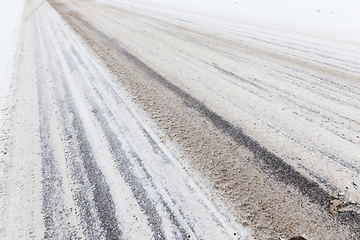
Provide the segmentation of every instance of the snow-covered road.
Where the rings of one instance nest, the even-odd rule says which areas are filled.
[[[14,109],[8,141],[9,149],[2,161],[0,239],[56,238],[65,239],[286,239],[299,236],[309,239],[355,239],[360,237],[360,45],[351,41],[323,38],[209,18],[199,15],[151,7],[136,2],[114,1],[26,0],[13,81]]]

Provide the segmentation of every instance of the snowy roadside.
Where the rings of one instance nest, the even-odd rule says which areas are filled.
[[[8,130],[5,125],[6,119],[9,114],[9,95],[11,86],[11,78],[13,74],[13,67],[16,51],[17,38],[19,33],[21,20],[21,15],[23,10],[24,4],[24,0],[15,0],[11,1],[0,1],[0,32],[1,30],[0,39],[0,152],[4,153],[0,155],[0,161],[2,161],[3,154],[7,151],[4,149],[5,145],[5,141]]]
[[[1,30],[0,39],[0,180],[0,215],[3,216],[6,206],[3,200],[6,196],[6,192],[4,189],[7,180],[5,179],[4,175],[7,170],[7,166],[4,160],[7,151],[10,126],[10,120],[12,115],[11,110],[11,80],[13,75],[17,43],[18,41],[18,36],[20,29],[21,18],[24,5],[24,0],[14,0],[10,1],[0,1],[0,32]],[[2,217],[0,221],[0,225],[4,226],[2,223],[8,219]],[[0,228],[0,239],[3,233],[3,229]]]

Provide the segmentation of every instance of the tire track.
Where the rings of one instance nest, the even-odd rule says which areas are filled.
[[[126,238],[125,233],[121,236],[118,232],[113,231],[112,235],[108,235],[110,226],[97,226],[97,219],[100,218],[100,222],[104,222],[99,213],[94,213],[93,209],[99,204],[94,191],[94,185],[91,179],[87,180],[85,176],[102,176],[104,183],[115,180],[110,179],[98,170],[87,169],[91,165],[96,165],[96,161],[102,161],[102,159],[96,159],[91,148],[95,142],[89,142],[86,135],[89,131],[81,120],[88,117],[80,114],[79,97],[84,98],[87,103],[86,108],[92,109],[92,117],[103,133],[108,146],[108,150],[116,164],[120,176],[131,190],[134,201],[139,206],[142,213],[146,216],[147,226],[151,230],[153,239],[165,239],[170,238],[185,239],[189,237],[202,239],[204,234],[194,222],[194,217],[190,218],[183,213],[178,204],[173,206],[179,200],[170,195],[164,196],[167,191],[158,186],[152,176],[143,163],[144,161],[131,146],[126,146],[127,150],[123,149],[123,132],[125,127],[115,121],[114,110],[105,104],[107,100],[98,92],[99,86],[95,83],[101,81],[89,73],[95,71],[83,61],[81,55],[75,47],[64,43],[70,41],[63,30],[59,27],[55,27],[51,33],[46,35],[48,39],[46,49],[52,49],[59,45],[64,46],[53,53],[49,53],[48,59],[51,59],[51,78],[53,82],[52,90],[55,94],[59,111],[59,118],[63,131],[67,164],[73,181],[74,188],[81,188],[74,195],[80,214],[84,227],[87,231],[86,235],[92,238]],[[233,235],[234,233],[229,234],[228,230],[221,220],[213,215],[213,220],[225,236]],[[122,100],[111,87],[102,80],[107,89],[120,105]],[[171,225],[171,235],[164,227],[169,221]],[[112,197],[102,193],[98,193],[102,199]],[[169,162],[164,153],[159,152],[165,162]],[[77,77],[66,77],[68,72]],[[154,149],[158,147],[152,139]],[[92,189],[93,193],[89,194],[87,189]],[[115,205],[110,207],[118,212]],[[207,205],[202,202],[203,207],[207,209]],[[126,232],[125,225],[121,232]],[[84,73],[79,68],[85,68]],[[94,76],[101,76],[100,72]],[[123,198],[130,198],[126,194]],[[105,230],[104,236],[100,233]],[[143,127],[144,133],[148,134]]]
[[[45,229],[44,238],[49,239],[57,238],[61,236],[68,238],[72,238],[73,236],[72,232],[74,231],[72,226],[68,226],[69,223],[66,215],[68,211],[64,205],[63,194],[64,194],[62,182],[62,177],[58,170],[58,165],[54,156],[54,150],[51,144],[51,138],[49,118],[51,115],[49,109],[50,108],[49,99],[45,90],[48,85],[45,75],[42,68],[36,68],[36,75],[38,91],[38,99],[40,122],[41,122],[39,131],[40,135],[41,143],[42,171],[43,178],[42,182],[43,202],[43,212]],[[35,58],[35,65],[46,65],[44,61],[44,55],[42,45],[42,38],[39,31],[37,15],[33,15],[35,38],[38,37],[39,41],[36,45],[36,52],[38,53]]]
[[[137,58],[125,49],[119,46],[114,40],[109,38],[87,22],[77,13],[69,9],[62,4],[51,3],[54,7],[75,30],[86,39],[87,43],[91,39],[91,35],[95,36],[95,39],[100,40],[104,46],[103,47],[102,53],[107,52],[110,50],[115,50],[114,54],[135,66],[143,72],[148,80],[160,83],[164,87],[173,92],[176,96],[181,98],[185,105],[189,108],[194,110],[209,121],[221,132],[225,133],[232,138],[233,141],[251,151],[255,158],[256,164],[259,167],[269,176],[287,185],[293,186],[305,196],[321,206],[329,211],[333,197],[321,188],[317,183],[306,178],[280,158],[263,147],[259,143],[243,133],[242,130],[236,127],[229,122],[207,108],[205,104],[196,99],[172,83],[167,80]],[[339,221],[350,227],[357,221],[358,216],[347,213],[338,213]],[[110,69],[113,60],[110,55],[106,61]],[[114,138],[110,140],[116,141]]]
[[[133,173],[134,166],[133,161],[137,164],[143,173],[143,175],[146,179],[146,183],[150,185],[153,191],[157,192],[158,187],[154,183],[153,179],[142,162],[142,160],[135,151],[131,148],[129,152],[130,156],[133,160],[130,159],[122,148],[122,144],[118,136],[110,126],[115,125],[117,129],[121,129],[117,122],[114,121],[115,117],[108,106],[98,106],[92,99],[94,97],[85,91],[81,94],[85,95],[86,100],[93,110],[95,117],[106,137],[109,149],[117,165],[118,171],[123,179],[131,189],[134,198],[147,217],[148,225],[151,229],[154,239],[167,239],[162,226],[162,217],[156,207],[157,201],[165,211],[174,228],[174,234],[176,238],[187,239],[189,235],[197,237],[195,229],[190,224],[190,220],[180,213],[182,221],[180,222],[176,213],[163,198],[159,192],[156,200],[151,199],[142,183],[145,180],[141,180]],[[166,162],[170,161],[157,145],[144,128],[142,128],[148,139],[157,150],[158,154],[162,156]],[[104,80],[102,83],[107,86],[108,90],[112,95],[118,104],[124,104],[115,91]],[[66,59],[68,66],[75,66],[73,71],[77,71],[74,61],[69,55]],[[76,61],[80,63],[80,65],[84,65],[79,54],[78,55],[76,49],[72,49],[72,53],[77,57]],[[98,91],[97,94],[101,102],[106,102]],[[94,82],[91,82],[91,88],[98,89]],[[66,90],[70,91],[69,85]],[[64,51],[63,55],[67,55]],[[175,202],[174,198],[171,202]],[[185,222],[186,226],[182,226]],[[219,226],[224,227],[219,223]]]
[[[124,150],[122,150],[122,145],[115,131],[117,131],[108,126],[114,125],[119,133],[122,128],[115,119],[116,119],[108,105],[99,107],[93,100],[94,96],[83,90],[83,94],[94,113],[104,132],[108,139],[108,144],[113,152],[113,156],[116,161],[120,173],[131,188],[134,196],[139,205],[141,206],[143,211],[147,213],[151,209],[150,213],[148,214],[149,224],[152,227],[155,239],[163,236],[162,232],[157,232],[156,228],[160,229],[160,225],[156,224],[156,220],[160,218],[154,206],[151,206],[155,201],[146,196],[146,191],[140,180],[135,176],[132,170],[134,166],[131,162],[135,162],[140,168],[146,178],[146,182],[150,184],[153,190],[158,192],[157,187],[151,175],[147,170],[143,163],[144,162],[138,155],[135,150],[130,147],[129,155],[136,160],[130,160],[126,155]],[[163,198],[162,194],[158,193],[159,198],[156,202],[160,202],[160,203],[167,213],[170,220],[179,233],[176,238],[186,239],[189,235],[192,236],[198,237],[196,231],[192,225],[191,220],[180,211],[179,212],[170,205],[176,201],[176,199],[171,198],[171,204]],[[165,162],[170,163],[171,161],[154,140],[140,122],[137,122],[143,133],[151,145],[155,153],[160,156]],[[105,89],[107,97],[111,96],[119,106],[125,104],[113,87],[112,87],[104,79],[101,83]],[[83,66],[85,65],[77,51],[78,50],[72,48],[72,52],[76,58],[76,62]],[[87,78],[90,85],[89,89],[100,89],[93,78]],[[99,91],[95,91],[102,103],[107,102]],[[212,215],[218,226],[225,228],[221,222],[216,216]],[[72,65],[73,61],[69,55],[67,58],[68,66]],[[186,228],[191,230],[186,231],[182,225],[186,225]],[[142,203],[146,198],[145,205]],[[203,203],[204,208],[208,207]],[[131,111],[127,106],[127,111]],[[181,220],[178,220],[179,216],[180,215]],[[166,188],[164,192],[168,192]],[[143,194],[138,194],[139,191]],[[132,114],[134,118],[136,117]],[[155,217],[151,215],[156,215]]]
[[[48,239],[189,239],[252,239],[246,230],[233,221],[227,214],[221,215],[216,207],[205,197],[196,184],[185,172],[179,163],[144,122],[146,118],[139,117],[128,99],[120,94],[122,90],[110,80],[101,66],[97,62],[83,47],[80,40],[65,26],[58,15],[48,3],[37,0],[28,0],[24,17],[22,45],[19,66],[19,89],[14,97],[16,101],[14,141],[9,152],[11,164],[7,176],[10,183],[6,186],[9,197],[4,205],[10,207],[5,209],[3,217],[8,217],[8,223],[1,223],[1,236],[5,239],[11,238]]]
[[[68,143],[67,150],[68,148],[67,164],[70,169],[72,179],[80,189],[74,193],[73,197],[79,209],[83,224],[89,237],[93,238],[120,239],[122,234],[120,230],[115,216],[114,205],[109,189],[100,170],[98,168],[92,153],[92,150],[87,140],[86,134],[79,116],[75,109],[72,96],[66,88],[66,78],[61,70],[56,71],[54,66],[48,65],[53,82],[47,89],[53,89],[57,96],[56,104],[61,111],[60,115],[65,138]],[[46,80],[41,68],[37,68],[38,75],[37,76],[38,82],[41,123],[40,132],[42,141],[44,186],[43,190],[44,194],[44,216],[46,229],[45,238],[56,238],[60,233],[54,234],[58,231],[62,231],[65,235],[61,235],[68,239],[76,237],[70,233],[75,230],[70,231],[59,226],[68,224],[62,215],[67,213],[61,206],[63,201],[61,197],[63,190],[58,190],[55,186],[61,187],[61,177],[56,166],[50,139],[49,122],[48,116],[52,114],[48,111],[44,112],[43,108],[48,108],[48,100],[42,99],[46,92],[43,87],[49,85]],[[51,49],[52,45],[49,45],[52,41],[48,39],[46,32],[42,31],[42,36],[37,29],[38,39],[45,41],[42,48],[38,47],[37,52],[41,52],[44,49]],[[38,60],[36,63],[40,66],[46,66],[42,57],[38,55]],[[55,56],[47,55],[45,59],[51,59]],[[55,66],[61,67],[61,63],[57,61]],[[62,96],[60,92],[61,88],[66,93]],[[56,218],[59,223],[57,225],[54,223]],[[62,85],[54,84],[55,82],[62,83]],[[97,221],[101,223],[97,227]],[[91,194],[88,193],[90,188]],[[92,208],[96,209],[95,213]]]

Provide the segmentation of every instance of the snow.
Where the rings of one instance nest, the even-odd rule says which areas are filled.
[[[337,41],[344,41],[355,44],[360,44],[360,23],[360,14],[357,13],[360,8],[360,1],[354,0],[338,1],[340,0],[274,0],[272,1],[260,0],[185,0],[181,1],[169,0],[136,0],[131,2],[132,5],[141,4],[151,5],[153,9],[160,8],[167,8],[171,11],[202,15],[213,18],[215,20],[225,20],[233,22],[241,22],[263,27],[268,27],[283,31],[299,33]],[[22,9],[24,4],[24,0],[14,0],[10,1],[1,1],[0,6],[0,107],[0,123],[4,121],[3,110],[6,106],[6,96],[9,91],[12,72],[13,58],[15,54],[16,40],[20,25]],[[119,0],[115,0],[115,2],[130,4],[130,1]]]
[[[205,16],[210,17],[217,21],[225,20],[233,23],[239,22],[271,29],[302,34],[330,40],[341,41],[356,44],[360,44],[360,14],[357,13],[360,8],[360,1],[354,0],[348,0],[344,1],[336,0],[275,0],[271,1],[263,0],[185,0],[181,1],[171,0],[136,0],[132,1],[120,0],[101,0],[105,2],[116,2],[134,5],[146,5],[151,6],[154,10],[157,8],[166,8],[170,11],[175,11]]]
[[[5,174],[7,166],[4,157],[7,151],[9,127],[7,127],[9,121],[5,121],[9,118],[10,109],[9,104],[10,87],[16,50],[17,38],[19,33],[21,20],[21,16],[24,4],[24,0],[2,0],[0,3],[0,73],[0,180],[1,178],[0,187],[0,215],[2,216],[0,222],[0,239],[3,235],[3,227],[5,222],[9,220],[4,216],[5,208],[9,207],[5,204],[6,189],[4,186],[7,180]],[[16,208],[19,208],[18,204]]]
[[[310,35],[333,40],[344,41],[355,44],[360,44],[360,23],[360,14],[357,13],[360,8],[360,1],[354,0],[338,1],[340,0],[274,0],[272,1],[260,0],[185,0],[181,1],[169,0],[134,0],[131,4],[143,4],[150,5],[154,8],[168,8],[169,10],[201,15],[210,17],[216,20],[225,20],[235,22],[241,22],[264,27],[269,27],[283,31],[299,33],[306,35]],[[6,96],[9,91],[12,72],[13,58],[15,54],[16,40],[20,25],[22,9],[24,4],[24,0],[14,0],[10,1],[1,1],[0,6],[0,107],[0,123],[4,121],[3,110],[6,106]],[[120,0],[114,1],[128,4],[131,2]]]
[[[111,85],[110,77],[102,82],[102,78],[106,75],[101,73],[101,65],[92,65],[94,60],[86,53],[86,49],[81,48],[82,41],[67,33],[67,27],[61,21],[54,12],[46,12],[46,10],[51,9],[49,4],[44,8],[40,8],[42,12],[37,16],[42,16],[47,21],[42,21],[40,17],[37,21],[33,19],[29,21],[28,28],[33,29],[32,20],[36,25],[37,29],[44,29],[41,36],[44,38],[39,41],[43,44],[36,47],[38,48],[33,47],[33,42],[29,40],[32,35],[25,42],[25,49],[30,52],[25,60],[30,59],[31,67],[35,69],[35,60],[31,59],[36,55],[32,51],[43,48],[47,54],[44,54],[45,58],[40,61],[42,67],[41,76],[57,76],[58,71],[63,73],[68,84],[71,94],[74,98],[74,105],[80,117],[83,121],[84,126],[90,133],[88,137],[93,149],[95,158],[99,159],[98,164],[100,169],[104,174],[116,204],[118,216],[123,216],[124,225],[131,220],[135,222],[132,216],[136,215],[139,219],[147,219],[140,208],[132,207],[131,203],[136,202],[131,197],[132,194],[131,189],[126,187],[126,181],[122,182],[121,174],[116,169],[118,165],[114,160],[112,154],[108,149],[112,138],[105,139],[109,134],[102,133],[109,128],[113,129],[114,133],[119,133],[119,142],[118,146],[122,146],[126,149],[134,148],[141,158],[148,160],[144,165],[146,169],[154,178],[154,184],[161,194],[165,195],[165,189],[169,189],[166,193],[182,194],[184,201],[179,201],[179,208],[186,213],[196,213],[202,211],[199,218],[194,218],[203,221],[199,226],[206,223],[210,227],[212,223],[207,221],[205,211],[200,209],[201,205],[197,203],[194,199],[189,199],[192,204],[187,204],[186,200],[190,198],[185,195],[188,188],[182,187],[189,185],[195,190],[196,183],[187,184],[187,175],[183,174],[180,164],[174,168],[167,162],[157,159],[160,155],[156,153],[154,157],[148,153],[154,151],[153,146],[142,140],[143,135],[143,131],[142,127],[149,130],[151,136],[154,135],[155,142],[162,148],[164,148],[165,156],[167,153],[171,162],[177,163],[171,156],[172,152],[166,153],[167,146],[161,145],[160,139],[156,139],[156,134],[150,131],[151,127],[144,126],[140,119],[138,124],[136,121],[137,116],[131,115],[131,111],[126,107],[130,105],[130,99],[128,104],[120,105],[116,100],[114,96],[124,96],[125,94],[119,94],[111,95]],[[212,22],[229,22],[230,24],[243,23],[262,28],[270,27],[270,29],[302,35],[307,35],[316,37],[320,39],[351,43],[355,46],[359,46],[359,27],[356,23],[360,21],[355,9],[359,9],[360,3],[351,0],[339,1],[323,1],[317,0],[311,1],[307,0],[301,1],[295,0],[291,1],[277,0],[269,2],[262,0],[256,0],[252,1],[246,0],[186,0],[180,1],[166,0],[153,0],[149,1],[143,0],[128,1],[122,0],[100,0],[108,2],[115,2],[132,6],[149,6],[148,10],[155,9],[166,8],[168,11],[158,12],[164,14],[176,12],[178,14],[193,14],[193,16],[203,16],[212,20]],[[20,70],[21,80],[26,80],[28,84],[22,84],[21,89],[17,91],[18,101],[17,106],[18,112],[15,120],[21,120],[15,132],[20,134],[14,145],[20,147],[15,149],[11,159],[13,165],[12,173],[21,173],[19,174],[13,174],[8,188],[10,193],[22,202],[27,207],[26,211],[19,212],[18,201],[11,201],[9,213],[15,212],[19,215],[12,214],[9,223],[14,226],[12,231],[16,231],[18,226],[26,226],[26,224],[12,224],[15,220],[20,219],[18,216],[23,214],[24,216],[31,211],[38,214],[37,220],[40,224],[34,224],[40,235],[42,231],[42,219],[40,215],[41,210],[33,211],[31,209],[41,209],[40,200],[36,205],[29,201],[23,196],[28,194],[27,199],[30,195],[23,186],[29,191],[31,184],[29,178],[35,176],[30,173],[34,172],[37,174],[33,181],[37,188],[31,199],[35,201],[41,192],[40,185],[41,176],[40,169],[36,167],[41,165],[40,156],[40,138],[38,132],[40,121],[38,115],[39,113],[37,103],[37,87],[42,84],[37,83],[34,75],[28,75],[26,69],[27,65],[23,64]],[[183,81],[183,85],[188,87],[188,92],[197,97],[208,106],[216,106],[212,109],[219,109],[220,115],[229,116],[239,114],[232,119],[240,119],[249,123],[253,124],[255,117],[259,117],[256,121],[258,128],[262,128],[261,120],[264,123],[274,123],[274,131],[280,129],[275,127],[280,126],[284,126],[284,137],[268,131],[275,136],[280,136],[281,140],[275,140],[271,143],[266,143],[271,146],[274,145],[271,149],[275,149],[277,142],[284,142],[284,153],[288,149],[297,149],[289,143],[286,143],[285,135],[291,130],[296,123],[301,122],[298,118],[293,116],[292,126],[286,126],[287,122],[274,118],[272,113],[284,111],[285,107],[291,106],[283,103],[281,98],[271,100],[277,103],[270,106],[265,109],[264,104],[257,100],[258,98],[252,94],[238,91],[238,95],[233,94],[235,87],[224,81],[220,82],[218,78],[212,76],[220,73],[214,71],[213,65],[206,69],[200,63],[196,68],[203,68],[198,73],[190,75],[195,78],[196,74],[203,75],[201,79],[199,76],[196,80],[199,87],[193,85],[195,80],[190,78]],[[0,131],[5,116],[7,100],[6,96],[10,93],[11,78],[13,71],[12,67],[13,65],[18,33],[20,29],[21,16],[24,0],[15,0],[10,2],[4,2],[0,4],[0,26],[2,33],[0,38]],[[56,106],[56,111],[48,110],[43,110],[43,114],[49,115],[49,124],[52,130],[56,133],[50,137],[50,141],[55,149],[54,153],[57,162],[64,158],[66,151],[77,144],[64,143],[65,148],[62,149],[62,134],[75,133],[75,127],[73,132],[69,130],[66,131],[59,127],[66,126],[65,122],[61,121],[59,107],[61,106]],[[175,69],[181,69],[187,66],[180,61],[178,65],[174,64],[175,60],[179,59],[168,46],[169,51],[159,50],[156,56],[160,56],[158,60],[154,60],[148,65],[158,65],[157,69],[162,70],[163,61],[166,57],[168,63]],[[220,96],[229,96],[228,101],[234,103],[241,101],[248,109],[255,108],[249,105],[253,102],[260,102],[258,109],[262,107],[267,111],[259,112],[256,116],[253,112],[242,110],[240,112],[235,104],[231,105],[220,99]],[[104,119],[108,119],[109,124],[105,121],[97,121],[93,110],[97,103],[100,109],[108,109],[109,115],[105,115]],[[267,73],[259,71],[255,66],[249,69],[248,65],[239,65],[237,69],[230,71],[242,71],[241,66],[247,74],[256,74],[261,77],[261,75]],[[64,195],[65,203],[69,206],[73,206],[72,189],[68,188],[58,196]],[[224,66],[235,66],[232,61],[218,54],[219,62],[223,65],[218,64],[219,68],[218,70],[223,68],[227,71]],[[212,87],[213,92],[219,93],[216,101],[210,97],[209,91],[204,91],[201,85],[202,83],[207,84]],[[149,49],[158,49],[156,46],[164,43],[156,43],[155,41],[147,43],[144,41],[137,46],[143,46]],[[289,89],[300,92],[302,90],[301,95],[311,98],[315,98],[316,96],[307,94],[306,87],[302,89],[301,87],[291,89],[288,85],[283,85]],[[314,142],[318,145],[329,142],[326,146],[332,146],[331,138],[323,137],[324,141],[314,138],[309,144]],[[58,170],[62,176],[66,176],[67,167],[63,161]],[[53,105],[56,100],[51,93],[46,93],[38,99],[51,99]],[[214,56],[209,53],[202,53],[203,56],[195,58],[195,54],[191,55],[196,63],[202,58]],[[51,86],[47,89],[55,89],[55,85],[57,78],[55,78],[50,81],[46,81],[48,85],[42,87]],[[137,234],[142,234],[147,237],[150,231],[142,232],[129,231],[129,234],[134,234],[134,238],[139,238]],[[149,187],[149,194],[153,199],[157,199],[158,193]],[[180,49],[185,50],[190,49],[194,52],[199,49],[191,49],[192,45],[186,45],[184,43]],[[327,165],[321,169],[330,174],[333,169]],[[78,72],[71,74],[71,66],[78,66]],[[134,170],[139,177],[144,176],[140,168]],[[302,128],[298,128],[294,135],[300,136],[305,132],[301,132]],[[316,132],[317,128],[314,123],[312,134],[320,135],[321,132]],[[68,187],[72,184],[69,178],[68,181],[64,181],[64,186]],[[165,54],[173,54],[173,58],[167,59]],[[58,57],[60,64],[58,65],[54,64],[56,59],[54,56]],[[128,227],[132,230],[139,226],[134,224]],[[72,115],[64,110],[63,116],[67,116]],[[27,118],[32,112],[36,113],[31,118]],[[255,133],[265,131],[261,130],[251,130]],[[53,70],[51,74],[45,73],[49,69]],[[162,210],[160,210],[161,216],[167,214]],[[29,161],[23,161],[24,156],[31,160]],[[21,175],[25,176],[21,180],[16,179]],[[128,206],[133,208],[128,210],[122,206]],[[23,222],[17,221],[21,223],[30,220],[24,217]],[[76,56],[81,56],[83,62],[80,61]],[[343,183],[344,181],[338,179],[334,177],[338,182]],[[345,116],[350,111],[344,109]],[[142,53],[142,57],[146,58],[146,53]],[[179,184],[179,188],[174,188],[175,184]],[[130,210],[137,214],[128,214]],[[170,42],[170,37],[163,42]],[[168,109],[175,109],[169,104]],[[111,29],[109,25],[105,24],[106,28]],[[176,129],[179,133],[183,128]],[[251,103],[250,98],[256,99]],[[333,101],[328,101],[329,105],[331,105]],[[167,119],[170,119],[170,115],[166,115]],[[261,188],[257,185],[258,190],[266,188]],[[170,77],[170,72],[165,75]],[[201,154],[205,159],[206,154]],[[313,168],[318,167],[308,164]],[[86,84],[81,80],[87,80]],[[131,153],[129,149],[128,153],[129,157]],[[148,180],[143,177],[145,183]],[[7,201],[14,199],[9,197]],[[2,140],[0,134],[0,145]],[[261,139],[261,137],[256,138],[252,136],[255,139]],[[130,196],[129,198],[124,198],[124,196]],[[35,56],[40,59],[42,56]],[[75,58],[74,62],[69,61]],[[92,74],[95,71],[98,75]],[[269,82],[275,78],[270,78]],[[109,85],[104,85],[107,81]],[[93,98],[93,102],[88,100]],[[27,151],[30,147],[32,151]],[[241,88],[237,86],[236,90]],[[131,129],[126,131],[122,129]],[[39,145],[33,145],[34,142]],[[64,35],[59,34],[61,31]],[[191,121],[182,121],[185,122],[193,122]],[[176,181],[173,185],[174,178]],[[267,85],[275,85],[275,83]],[[267,138],[272,140],[275,138]],[[208,150],[204,148],[204,152]],[[196,189],[200,194],[200,190]],[[144,40],[146,36],[144,33]],[[278,83],[283,82],[279,80]],[[342,177],[343,175],[336,175]],[[156,33],[152,28],[151,30]]]
[[[5,159],[4,177],[0,176],[0,216],[0,239],[10,238],[15,239],[42,238],[50,233],[65,239],[69,236],[76,236],[80,238],[94,238],[107,231],[102,224],[115,226],[116,222],[102,215],[110,207],[115,209],[124,239],[150,239],[154,233],[154,222],[157,231],[164,229],[165,238],[178,233],[173,223],[175,219],[187,233],[208,239],[212,236],[219,239],[230,239],[237,238],[234,233],[244,234],[243,227],[228,223],[228,219],[212,211],[216,210],[186,174],[180,165],[173,167],[170,161],[177,163],[169,153],[161,151],[153,142],[160,142],[159,138],[150,140],[145,134],[145,128],[122,98],[125,94],[117,93],[117,86],[99,63],[87,51],[80,36],[74,34],[50,5],[46,3],[39,7],[42,0],[34,0],[32,6],[27,4],[26,13],[34,13],[20,29],[26,33],[20,44],[24,52],[17,73],[15,97],[16,101],[13,121],[11,150]],[[101,190],[108,187],[115,207],[97,201],[92,191],[96,187],[102,198],[112,202],[109,195]],[[60,184],[51,184],[49,192],[43,187],[49,179],[55,177]],[[49,167],[44,167],[44,152],[51,152],[51,161],[46,163]],[[101,185],[88,185],[100,178],[102,179]],[[100,169],[96,174],[90,173],[90,169]],[[44,149],[44,145],[49,146],[49,150]],[[97,212],[98,206],[104,206]],[[52,168],[52,173],[45,170]],[[88,148],[79,147],[86,144]],[[204,232],[204,228],[212,230]],[[52,218],[56,223],[52,224]]]
[[[160,66],[170,66],[183,75],[192,76],[186,79],[179,76],[173,77],[173,81],[214,111],[242,127],[245,133],[280,156],[291,156],[285,159],[301,173],[305,172],[297,166],[304,166],[324,179],[328,179],[342,190],[348,188],[351,199],[360,201],[358,190],[350,187],[359,181],[358,174],[343,171],[343,166],[331,161],[321,152],[330,152],[329,156],[336,156],[357,166],[358,146],[337,136],[336,133],[347,133],[348,129],[342,128],[335,120],[334,127],[324,128],[320,114],[310,114],[308,119],[296,116],[290,117],[294,108],[290,107],[291,111],[287,112],[288,103],[285,98],[274,101],[273,95],[269,95],[269,101],[275,104],[269,105],[263,102],[264,92],[255,97],[252,91],[245,93],[240,89],[236,91],[234,86],[224,84],[209,67],[200,64],[196,66],[196,60],[201,59],[203,63],[210,59],[223,64],[219,67],[246,79],[259,79],[269,81],[266,85],[289,92],[299,97],[297,106],[305,106],[309,101],[322,112],[328,111],[332,119],[337,119],[338,114],[356,120],[357,110],[346,109],[340,102],[323,100],[317,92],[314,96],[309,89],[316,87],[326,87],[333,82],[318,84],[319,80],[308,75],[303,76],[315,85],[307,87],[304,83],[291,85],[291,79],[279,80],[286,76],[268,74],[272,71],[263,71],[257,65],[261,65],[265,55],[256,58],[257,62],[254,67],[241,68],[244,61],[239,64],[220,55],[213,55],[206,51],[202,51],[186,42],[176,42],[176,49],[183,54],[188,49],[192,49],[177,59],[168,57],[174,48],[170,43],[168,48],[163,47],[163,56],[159,46],[148,47],[156,43],[156,33],[152,33],[147,40],[127,48],[135,49],[139,46],[144,47],[136,55],[163,76],[171,76],[171,72],[165,72]],[[341,70],[338,60],[348,63],[355,69],[359,69],[358,55],[354,53],[360,51],[360,15],[356,13],[360,6],[360,1],[324,1],[320,0],[288,1],[281,0],[271,1],[257,0],[253,1],[243,0],[185,0],[181,1],[163,0],[136,0],[132,1],[122,0],[100,0],[109,3],[113,3],[145,12],[150,12],[157,16],[164,16],[164,21],[175,19],[184,26],[198,27],[226,38],[226,30],[231,29],[231,39],[237,39],[235,34],[246,34],[248,29],[257,34],[250,35],[250,39],[258,39],[261,32],[263,42],[273,41],[273,45],[268,47],[273,51],[285,49],[277,48],[277,43],[287,45],[287,53],[299,58],[316,60],[314,69],[322,69],[320,63],[336,66]],[[358,86],[358,79],[341,76],[335,80],[334,85],[345,83],[347,87]],[[194,63],[191,70],[197,69],[197,73],[186,71],[182,62],[186,56],[188,63]],[[152,53],[146,58],[146,47],[157,50],[155,60]],[[325,89],[326,95],[334,94],[343,101],[339,88],[332,93]],[[226,96],[227,103],[208,91],[209,87],[220,96]],[[306,52],[292,50],[293,45],[311,50]],[[230,50],[232,56],[240,56],[234,47]],[[300,109],[295,112],[305,115],[309,114]],[[174,28],[178,35],[182,34],[181,29]],[[349,97],[348,101],[352,101],[356,105],[355,98]],[[129,47],[135,37],[129,37]],[[291,160],[299,158],[303,162],[298,162]],[[276,67],[284,65],[280,61]],[[327,75],[325,70],[321,75]],[[236,103],[242,103],[240,108]],[[123,36],[122,43],[126,41]],[[226,105],[231,101],[232,105]],[[276,68],[271,66],[271,70]]]
[[[1,30],[0,39],[0,124],[0,128],[4,119],[4,108],[6,108],[6,97],[9,91],[12,72],[13,61],[14,59],[17,40],[17,36],[20,28],[21,16],[24,4],[24,0],[10,0],[6,1],[0,1],[0,32]]]

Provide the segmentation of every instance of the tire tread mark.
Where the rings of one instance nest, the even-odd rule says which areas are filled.
[[[147,75],[149,80],[156,81],[160,83],[183,99],[187,106],[197,111],[202,115],[209,119],[212,124],[224,133],[231,137],[234,141],[250,150],[255,155],[254,164],[263,170],[267,175],[275,180],[294,187],[302,194],[310,199],[314,203],[318,204],[330,213],[330,204],[333,197],[312,180],[307,178],[297,171],[296,169],[268,150],[255,140],[245,134],[240,128],[233,125],[228,121],[206,107],[206,105],[189,94],[171,82],[166,79],[125,49],[118,45],[118,43],[101,32],[82,18],[80,13],[75,12],[62,5],[63,11],[68,15],[76,19],[85,29],[89,30],[104,44],[117,50],[120,57],[125,57],[127,61],[131,63]],[[336,217],[343,223],[351,226],[354,231],[359,233],[360,229],[360,217],[356,212],[339,212]],[[53,7],[57,9],[59,5]],[[79,27],[79,31],[84,31]]]
[[[91,186],[90,190],[93,196],[93,200],[100,223],[100,225],[103,230],[100,235],[104,234],[103,238],[110,239],[122,239],[122,232],[119,227],[115,214],[115,205],[112,199],[109,188],[101,171],[98,167],[94,158],[90,144],[87,139],[85,130],[82,124],[81,118],[79,114],[76,110],[75,104],[65,77],[63,71],[59,71],[60,74],[56,74],[54,70],[50,68],[53,79],[60,81],[54,81],[59,85],[54,87],[57,98],[57,103],[62,110],[61,114],[65,123],[72,117],[70,124],[74,131],[67,130],[67,126],[63,126],[66,137],[73,133],[75,142],[70,148],[74,154],[79,156],[86,173],[86,177]],[[50,176],[55,176],[55,167],[49,159],[53,159],[53,154],[51,150],[49,151],[50,147],[48,139],[51,133],[46,131],[49,127],[47,117],[45,113],[42,114],[42,107],[46,106],[42,99],[39,100],[41,118],[40,131],[42,139],[47,139],[42,141],[43,163],[43,169],[50,169]],[[87,230],[89,233],[94,232],[92,228],[94,217],[89,208],[90,202],[84,196],[89,189],[85,189],[74,196],[80,209],[86,213],[82,215],[84,221],[87,222]],[[44,199],[57,199],[59,196],[54,195],[54,186],[62,184],[54,184],[54,179],[51,177],[45,179],[47,183],[43,183]],[[50,216],[58,208],[53,205],[49,206],[48,201],[44,201],[44,207],[49,213],[44,216],[45,224],[49,230],[54,228],[54,216]],[[78,166],[73,163],[71,167],[74,172],[72,177],[75,176],[78,183],[84,184],[84,176],[76,176],[80,172],[76,170]],[[44,78],[40,75],[38,79],[39,99],[45,90],[42,87]],[[59,87],[65,91],[64,101],[60,99]],[[49,238],[55,238],[52,232],[47,231],[46,235]],[[55,66],[62,66],[57,58]],[[99,237],[99,233],[93,233],[94,235]],[[38,72],[41,68],[36,68]]]

